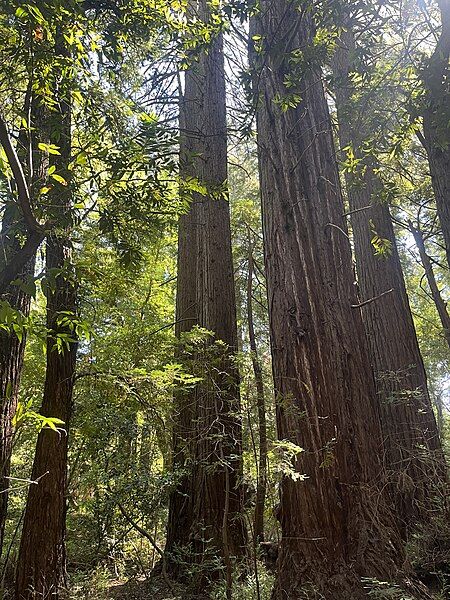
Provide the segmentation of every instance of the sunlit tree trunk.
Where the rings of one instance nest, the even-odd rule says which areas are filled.
[[[282,532],[274,599],[324,598],[330,600],[367,597],[360,576],[395,579],[403,556],[398,529],[392,521],[380,488],[384,477],[381,461],[382,441],[379,410],[362,321],[355,294],[350,249],[346,228],[330,120],[319,67],[306,60],[302,50],[308,53],[314,44],[313,3],[261,0],[258,31],[263,48],[258,64],[259,96],[257,122],[265,252],[278,436],[282,444],[286,441],[303,449],[293,461],[294,473],[289,473],[282,479],[279,516]],[[290,75],[293,86],[285,86]]]
[[[15,598],[21,600],[51,597],[58,599],[65,576],[65,531],[68,436],[71,413],[76,354],[76,345],[72,328],[61,321],[65,316],[76,313],[76,288],[71,258],[70,217],[72,202],[72,190],[68,168],[71,157],[70,105],[67,98],[59,98],[58,112],[54,112],[50,124],[50,131],[59,133],[51,141],[59,147],[60,156],[51,157],[57,173],[63,177],[68,185],[56,184],[52,193],[52,218],[58,220],[59,230],[48,237],[46,247],[46,270],[55,280],[46,288],[47,304],[47,325],[49,332],[47,339],[47,361],[43,400],[40,412],[45,416],[59,419],[64,422],[58,431],[46,428],[39,432],[31,478],[38,483],[30,485],[25,513],[17,566]],[[57,340],[59,335],[68,336],[71,340],[58,349]]]
[[[174,555],[181,549],[191,553],[191,560],[203,566],[197,585],[202,588],[209,577],[213,577],[215,569],[209,562],[214,555],[221,556],[230,585],[232,558],[243,554],[245,545],[240,480],[242,472],[242,460],[239,387],[239,379],[234,357],[237,350],[236,306],[231,248],[230,216],[227,192],[227,145],[224,66],[222,33],[215,32],[208,50],[202,51],[186,71],[181,111],[181,172],[187,184],[195,180],[205,187],[204,194],[192,193],[190,212],[180,219],[177,300],[177,335],[197,324],[215,334],[196,355],[204,380],[193,393],[176,399],[174,421],[174,463],[176,467],[184,466],[186,473],[170,499],[167,553]],[[190,12],[206,23],[210,19],[206,0],[191,1]]]
[[[384,449],[391,491],[404,525],[404,535],[419,517],[426,518],[428,496],[440,481],[439,473],[442,473],[442,455],[437,427],[428,391],[426,375],[417,339],[396,242],[389,206],[382,201],[383,186],[375,171],[373,160],[364,153],[363,144],[370,136],[366,103],[356,104],[351,77],[352,70],[351,57],[355,55],[354,33],[348,29],[342,33],[338,41],[333,63],[340,146],[344,149],[349,148],[358,162],[355,172],[346,171],[347,192],[350,210],[362,315],[369,344],[370,355],[376,378],[376,384],[381,410]],[[378,238],[380,242],[378,254],[371,240]]]

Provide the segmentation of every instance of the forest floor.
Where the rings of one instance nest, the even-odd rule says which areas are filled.
[[[165,581],[161,576],[148,578],[135,578],[128,580],[114,579],[104,582],[100,585],[84,586],[75,586],[69,591],[69,600],[176,600],[190,600],[191,596],[186,593],[185,587],[177,583]],[[197,595],[198,600],[202,600]]]
[[[153,578],[149,580],[132,580],[125,582],[113,582],[106,595],[104,600],[142,600],[151,598],[151,600],[177,600],[185,597],[183,587],[176,584],[172,584],[173,588],[171,591],[166,582],[159,578]]]

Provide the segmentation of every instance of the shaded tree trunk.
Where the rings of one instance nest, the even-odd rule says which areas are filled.
[[[419,251],[421,262],[424,270],[434,303],[440,319],[446,341],[450,348],[450,316],[447,309],[447,305],[442,296],[437,283],[431,261],[426,251],[425,242],[422,231],[414,226],[410,220],[409,225],[410,230],[414,237],[416,245]]]
[[[0,331],[0,395],[1,399],[0,452],[0,555],[2,550],[5,525],[7,514],[10,466],[14,432],[12,424],[17,407],[21,373],[22,371],[27,332],[25,327],[18,336],[15,332]],[[44,140],[45,123],[44,110],[38,106],[38,101],[27,92],[24,111],[30,121],[30,129],[20,131],[18,156],[29,158],[31,152],[34,164],[31,168],[27,160],[23,160],[24,166],[23,170],[27,175],[30,188],[30,196],[35,197],[46,179],[47,173],[48,161],[37,152],[37,143],[35,131],[39,130],[40,141]],[[19,239],[23,234],[25,227],[23,215],[16,219],[14,207],[8,207],[3,217],[1,239],[1,272],[9,264],[15,264],[18,255],[22,251]],[[17,275],[17,279],[24,283],[24,288],[16,284],[8,286],[1,298],[25,318],[30,314],[31,295],[25,288],[34,274],[36,256],[34,254]]]
[[[450,269],[450,125],[450,70],[449,66],[450,50],[450,3],[446,0],[436,0],[440,10],[442,27],[440,36],[434,51],[422,73],[422,78],[425,89],[422,111],[423,123],[423,136],[419,136],[427,153],[436,205],[445,245],[447,261]]]
[[[22,369],[26,339],[25,331],[20,337],[14,333],[8,333],[3,330],[0,334],[0,387],[1,401],[0,424],[0,555],[2,548],[7,514],[10,467],[13,439],[13,419],[17,408],[20,379]],[[30,295],[17,286],[10,286],[8,292],[3,296],[9,303],[12,308],[20,312],[25,318],[29,313],[31,299]],[[34,273],[34,259],[26,267],[19,278],[25,279]],[[4,235],[9,235],[6,231]]]
[[[435,402],[437,417],[437,423],[440,435],[444,435],[444,404],[442,396],[442,392],[437,392],[435,398]]]
[[[264,541],[264,513],[267,482],[267,454],[268,450],[267,441],[266,407],[262,366],[258,354],[255,334],[253,312],[253,275],[254,267],[253,250],[251,240],[249,240],[248,274],[247,285],[247,317],[251,358],[255,381],[256,389],[258,420],[259,454],[257,477],[256,502],[255,507],[253,532],[255,544]]]
[[[360,161],[355,172],[345,172],[350,209],[359,289],[363,305],[361,310],[369,345],[370,355],[376,378],[376,384],[381,410],[385,460],[391,482],[390,489],[403,523],[404,536],[418,517],[427,518],[425,505],[435,485],[441,483],[439,472],[442,476],[442,455],[437,427],[428,391],[426,374],[417,339],[396,242],[389,206],[382,201],[383,185],[374,170],[373,159],[364,154],[363,143],[369,137],[367,107],[355,104],[353,87],[350,76],[353,70],[350,57],[355,55],[354,33],[349,29],[342,33],[335,52],[333,64],[336,84],[336,101],[341,149],[351,147],[355,158]],[[372,241],[378,237],[386,249],[377,254]]]
[[[329,113],[323,88],[320,68],[302,60],[302,50],[313,48],[313,3],[302,3],[301,11],[296,2],[262,0],[258,27],[264,46],[259,63],[258,139],[265,250],[278,438],[304,448],[293,461],[294,473],[285,476],[281,482],[279,518],[282,530],[277,575],[273,598],[294,600],[302,598],[357,599],[367,595],[360,578],[364,576],[394,580],[398,575],[403,556],[398,530],[387,508],[380,487],[384,478],[380,456],[382,444],[379,410],[360,311],[352,307],[356,302],[353,282],[350,245],[347,235]],[[286,78],[295,83],[287,89]]]
[[[196,354],[195,361],[199,366],[204,380],[193,393],[176,399],[174,433],[174,465],[186,471],[170,499],[166,554],[173,557],[180,552],[192,555],[188,559],[202,566],[196,584],[198,589],[205,586],[209,577],[213,577],[217,568],[210,561],[220,555],[230,585],[232,557],[239,557],[244,553],[245,535],[242,518],[242,497],[240,483],[242,467],[239,379],[234,357],[237,350],[236,306],[231,248],[230,215],[226,188],[227,176],[227,145],[224,66],[222,34],[216,32],[207,52],[203,50],[185,73],[185,85],[181,110],[180,170],[188,187],[194,180],[205,187],[205,194],[193,192],[190,212],[180,219],[179,236],[177,303],[177,336],[197,325],[215,333]],[[190,12],[206,23],[210,19],[206,0],[193,1],[190,5]]]
[[[60,322],[64,315],[76,313],[76,290],[71,259],[70,222],[72,195],[68,166],[71,158],[70,107],[69,101],[65,98],[59,98],[59,111],[54,113],[50,125],[52,132],[58,132],[59,137],[51,139],[60,149],[60,156],[51,157],[57,173],[62,175],[67,182],[67,186],[56,184],[52,192],[52,218],[59,223],[58,232],[48,236],[46,247],[46,271],[54,274],[53,285],[47,286],[47,326],[50,331],[47,338],[47,358],[46,375],[41,413],[45,416],[61,419],[64,423],[57,432],[47,428],[39,432],[31,478],[39,481],[37,485],[31,485],[29,489],[18,558],[15,595],[16,600],[26,600],[47,597],[58,598],[65,576],[65,529],[68,438],[71,411],[77,346],[72,328],[66,323]],[[56,348],[58,335],[69,336],[70,340],[60,349]]]

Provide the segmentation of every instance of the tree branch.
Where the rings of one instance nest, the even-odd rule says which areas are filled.
[[[32,258],[37,251],[40,245],[46,236],[46,233],[42,230],[32,230],[29,234],[23,246],[14,256],[12,260],[8,262],[0,273],[0,295],[4,294],[7,288],[12,281],[17,278],[25,266]]]
[[[42,227],[36,219],[32,211],[30,194],[22,166],[16,151],[11,141],[6,123],[0,113],[0,142],[3,147],[14,177],[16,183],[19,203],[27,228],[31,232],[41,231]]]
[[[359,304],[353,305],[350,306],[353,308],[360,308],[369,304],[393,292],[394,290],[395,289],[390,289],[374,297],[369,299]]]

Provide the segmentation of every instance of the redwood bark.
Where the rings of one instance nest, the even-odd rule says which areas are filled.
[[[189,550],[190,539],[193,523],[192,463],[194,458],[195,436],[196,390],[176,391],[174,398],[172,433],[172,465],[175,476],[180,479],[170,495],[165,552],[168,559],[169,570],[173,576],[179,576],[183,574],[182,560],[187,560],[183,554]],[[199,324],[199,313],[197,303],[197,279],[198,230],[200,222],[200,199],[193,197],[188,212],[180,217],[178,225],[178,245],[175,337],[181,343],[176,357],[189,368],[189,358],[184,348],[183,335]],[[193,155],[192,137],[187,135],[184,123],[187,116],[187,88],[180,102],[180,173],[182,177],[190,177],[189,156]]]
[[[360,576],[381,577],[390,581],[396,577],[403,557],[398,530],[393,524],[379,487],[383,472],[380,456],[382,444],[379,410],[360,311],[351,307],[357,303],[353,283],[350,245],[347,235],[329,113],[324,92],[320,67],[308,64],[295,73],[296,87],[286,89],[285,80],[295,67],[290,54],[311,48],[314,34],[312,3],[302,3],[300,10],[297,2],[261,0],[259,22],[264,48],[259,63],[258,139],[266,266],[278,436],[303,448],[295,463],[296,472],[307,477],[304,481],[287,476],[281,482],[280,520],[282,531],[277,577],[273,597],[277,599],[323,598],[330,600],[367,597]],[[298,104],[282,111],[281,100],[294,90]]]
[[[424,136],[420,138],[427,153],[436,205],[444,240],[447,260],[450,269],[450,126],[450,70],[449,66],[450,52],[450,3],[446,0],[436,0],[440,10],[442,27],[440,36],[434,51],[422,73],[422,78],[425,89],[424,105],[422,110]]]
[[[59,322],[64,313],[76,314],[76,291],[71,261],[70,216],[72,196],[68,167],[71,157],[70,102],[64,97],[59,99],[59,111],[54,113],[49,131],[58,132],[58,137],[51,141],[60,147],[60,156],[52,157],[58,173],[66,179],[67,186],[56,184],[52,194],[52,218],[57,220],[59,226],[58,231],[48,236],[46,247],[46,271],[55,274],[54,285],[47,288],[47,326],[50,331],[47,338],[47,361],[43,400],[40,414],[61,419],[65,423],[58,432],[46,428],[39,432],[31,478],[39,483],[30,486],[25,513],[17,566],[15,598],[19,600],[28,600],[46,597],[59,598],[65,575],[65,528],[68,437],[71,412],[77,344],[71,340],[61,353],[55,348],[56,336],[60,334],[69,334],[73,340],[74,331]]]
[[[173,494],[170,503],[166,553],[170,556],[181,550],[191,552],[191,559],[201,567],[197,587],[205,587],[208,578],[217,575],[213,566],[207,562],[218,556],[222,559],[229,584],[232,558],[243,555],[245,543],[240,482],[242,467],[239,379],[234,359],[237,348],[236,308],[231,247],[230,216],[226,187],[227,179],[227,143],[223,46],[222,33],[216,33],[206,52],[202,51],[185,73],[185,86],[182,104],[181,133],[181,172],[185,179],[193,178],[207,188],[206,196],[193,192],[190,212],[180,220],[178,291],[177,300],[177,333],[188,330],[195,324],[215,333],[213,337],[195,359],[200,364],[204,380],[189,398],[176,403],[174,434],[175,465],[184,464],[186,476]],[[205,22],[209,22],[209,11],[206,0],[191,1],[190,12]]]
[[[363,144],[371,132],[367,130],[367,105],[364,109],[354,103],[354,90],[351,80],[352,67],[351,60],[355,47],[353,32],[348,30],[342,33],[335,52],[333,64],[336,83],[335,90],[339,130],[339,140],[341,148],[351,147],[359,162],[355,173],[346,173],[347,192],[350,209],[358,283],[362,303],[369,301],[361,307],[381,410],[384,450],[391,492],[404,525],[403,534],[421,517],[426,518],[426,503],[436,484],[441,483],[438,473],[442,473],[442,455],[437,427],[428,391],[426,374],[418,343],[408,298],[389,207],[382,199],[383,186],[375,171],[373,159],[364,155]],[[389,242],[390,246],[384,254],[377,255],[371,239],[376,235]]]

